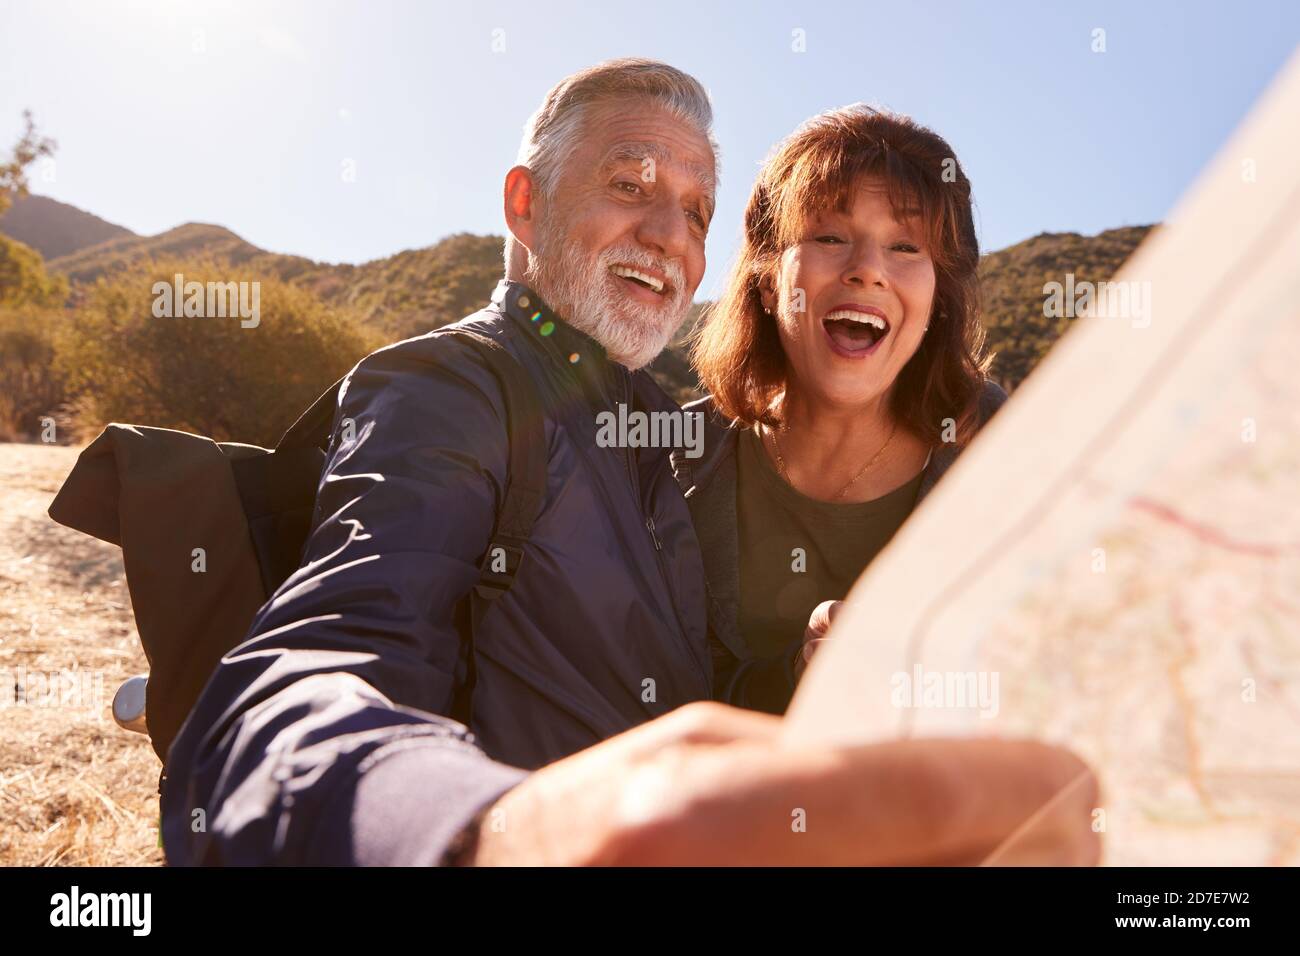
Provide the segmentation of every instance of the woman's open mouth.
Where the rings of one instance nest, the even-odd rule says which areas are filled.
[[[838,354],[851,358],[862,358],[872,354],[889,333],[891,328],[890,323],[878,310],[862,311],[856,309],[840,308],[827,313],[821,321],[832,350]]]

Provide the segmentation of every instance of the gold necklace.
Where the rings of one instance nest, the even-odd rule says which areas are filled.
[[[838,500],[843,498],[857,481],[872,467],[890,445],[897,430],[897,423],[895,422],[886,441],[859,472],[835,495],[833,500]],[[790,477],[780,445],[779,439],[777,434],[779,430],[787,430],[787,425],[783,421],[778,428],[768,428],[772,437],[773,448],[779,473],[788,485],[797,491]]]

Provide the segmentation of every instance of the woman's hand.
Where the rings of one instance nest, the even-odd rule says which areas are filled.
[[[834,619],[841,612],[844,601],[824,601],[813,610],[806,629],[801,650],[795,665],[796,678],[801,678],[804,670],[823,641],[827,639],[827,635]]]

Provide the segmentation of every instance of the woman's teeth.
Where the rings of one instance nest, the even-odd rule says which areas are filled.
[[[824,317],[823,322],[844,321],[870,325],[883,333],[888,330],[888,323],[882,318],[873,314],[844,309],[846,310],[838,310],[828,314]]]
[[[637,281],[657,293],[662,293],[664,288],[664,282],[646,273],[624,266],[616,265],[610,267],[610,271],[617,276]]]
[[[889,331],[889,323],[879,316],[854,310],[842,309],[827,314],[822,320],[827,333],[838,346],[846,351],[857,352],[864,351],[872,348],[882,340]]]

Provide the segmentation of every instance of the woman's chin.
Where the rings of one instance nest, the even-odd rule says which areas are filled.
[[[805,390],[814,405],[824,408],[845,410],[868,407],[886,391],[890,383],[877,374],[860,370],[853,374],[838,372],[825,373],[812,381],[812,388]]]

